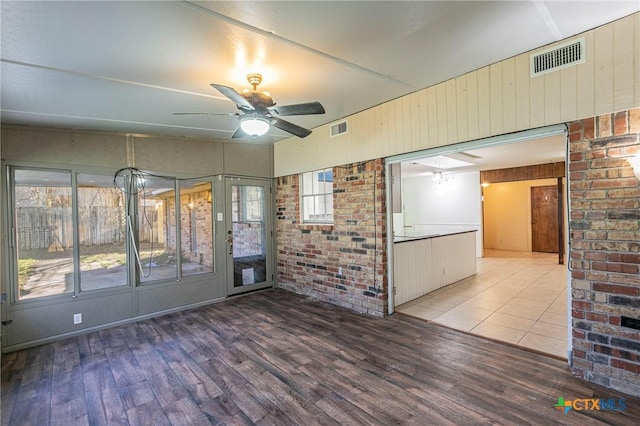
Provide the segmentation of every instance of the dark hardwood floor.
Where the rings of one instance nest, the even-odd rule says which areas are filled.
[[[177,313],[72,338],[26,350],[2,355],[2,425],[166,425],[250,424],[303,425],[326,424],[416,424],[422,425],[539,424],[639,424],[640,400],[572,378],[566,362],[469,335],[402,315],[375,319],[279,290],[268,290],[198,309]],[[586,398],[626,398],[625,411],[570,411],[566,414],[553,407],[561,396],[567,400]]]

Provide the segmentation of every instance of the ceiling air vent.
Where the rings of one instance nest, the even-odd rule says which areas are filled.
[[[347,121],[343,121],[338,123],[331,125],[330,130],[330,137],[334,137],[347,133]]]
[[[568,42],[547,50],[530,55],[531,71],[531,77],[537,76],[576,65],[585,62],[585,38],[581,38]]]

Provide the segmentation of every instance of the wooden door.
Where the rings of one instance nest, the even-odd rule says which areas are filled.
[[[557,186],[541,186],[537,187],[531,187],[531,212],[532,252],[539,252],[558,253],[558,190]]]

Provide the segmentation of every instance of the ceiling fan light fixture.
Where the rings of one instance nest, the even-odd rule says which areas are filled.
[[[240,125],[241,129],[247,134],[251,136],[261,136],[265,134],[269,129],[269,122],[264,119],[252,116],[248,118],[242,119]]]

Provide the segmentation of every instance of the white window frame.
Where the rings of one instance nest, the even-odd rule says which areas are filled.
[[[308,223],[333,224],[334,217],[333,212],[333,192],[334,172],[332,168],[326,168],[300,174],[300,205],[301,223]],[[308,200],[313,200],[313,211],[309,212],[305,207]],[[311,182],[307,181],[311,178]],[[324,182],[324,185],[319,184]]]

